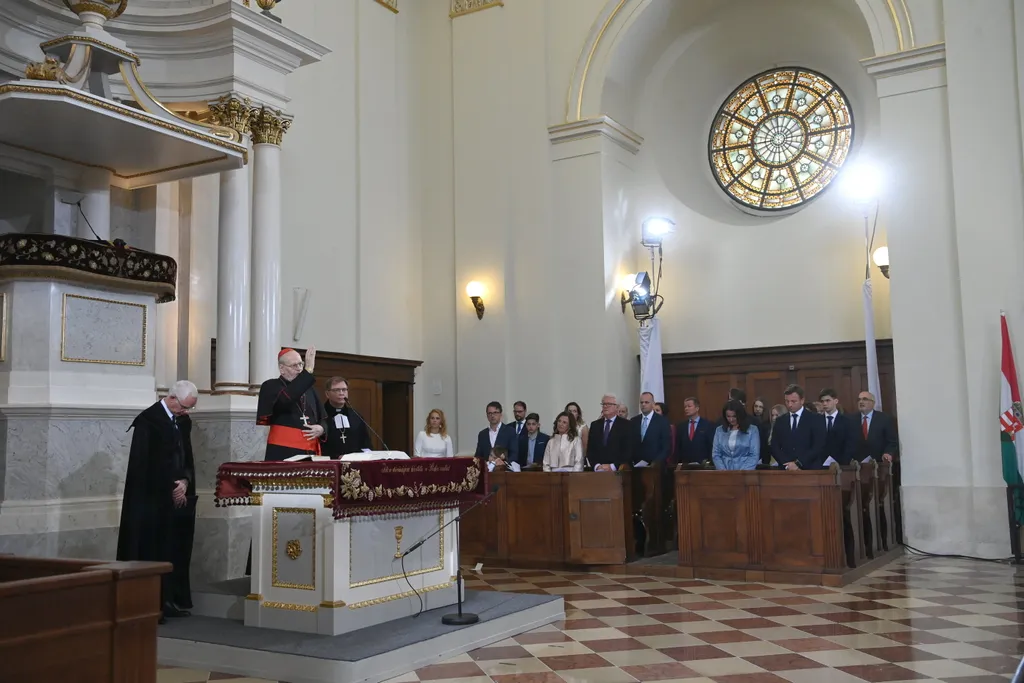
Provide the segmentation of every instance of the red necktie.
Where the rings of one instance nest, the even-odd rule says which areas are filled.
[[[690,421],[689,430],[689,439],[692,441],[694,437],[695,431],[695,426],[696,422],[693,420]]]
[[[862,422],[862,434],[864,439],[867,439],[868,435],[869,427],[868,417],[865,415]]]

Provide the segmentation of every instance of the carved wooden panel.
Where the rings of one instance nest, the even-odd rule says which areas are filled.
[[[748,531],[750,518],[746,503],[747,491],[746,472],[702,472],[702,485],[693,488],[689,496],[687,516],[689,522],[693,561],[701,567],[742,568],[748,566],[751,547]],[[684,470],[684,476],[693,474]]]
[[[508,551],[510,556],[531,562],[543,562],[562,556],[564,552],[563,520],[566,514],[563,508],[562,481],[565,477],[547,476],[542,472],[524,472],[519,474],[511,473],[506,476],[516,478],[513,486],[506,488]]]
[[[631,496],[625,495],[631,488],[631,472],[615,474],[594,472],[573,474],[566,477],[568,491],[567,504],[569,519],[569,545],[568,560],[573,563],[587,565],[624,563],[627,559],[627,536],[625,526],[631,515]]]

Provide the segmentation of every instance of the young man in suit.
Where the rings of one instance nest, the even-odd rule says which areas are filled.
[[[869,459],[879,460],[891,463],[898,455],[899,447],[895,426],[891,417],[883,412],[874,410],[875,398],[870,392],[862,391],[858,396],[858,406],[859,412],[857,419],[856,457],[863,462]]]
[[[522,467],[533,465],[542,466],[543,462],[545,449],[550,436],[540,431],[540,423],[539,416],[535,413],[530,413],[525,420],[525,427],[519,439],[519,462]]]
[[[632,462],[631,451],[631,433],[628,421],[617,416],[619,402],[614,395],[607,394],[602,397],[601,406],[601,417],[590,424],[586,456],[586,461],[593,467],[594,471],[613,471],[625,464]]]
[[[804,391],[799,385],[789,385],[784,391],[784,403],[788,410],[787,414],[777,418],[772,441],[773,454],[780,467],[788,470],[805,469],[821,469],[826,458],[825,451],[826,432],[824,416],[806,409],[804,405]]]
[[[825,388],[819,394],[818,400],[822,404],[826,430],[825,453],[826,459],[823,465],[828,466],[833,460],[842,466],[849,465],[854,456],[856,446],[854,426],[847,416],[840,412],[837,392],[830,388]]]
[[[653,393],[645,392],[640,395],[640,414],[630,419],[633,442],[633,464],[643,461],[649,464],[667,461],[671,451],[671,430],[667,419],[655,411],[655,405]]]
[[[700,416],[700,401],[695,397],[687,397],[683,402],[684,413],[687,419],[677,425],[676,456],[679,462],[685,464],[700,463],[711,460],[713,443],[716,425],[711,421]]]
[[[475,456],[486,462],[495,447],[505,449],[506,457],[508,462],[517,461],[518,455],[518,439],[515,432],[514,424],[502,424],[503,409],[500,403],[495,400],[487,404],[486,412],[489,426],[479,432]]]

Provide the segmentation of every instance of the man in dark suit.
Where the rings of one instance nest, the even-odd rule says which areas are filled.
[[[518,461],[518,439],[515,432],[514,424],[502,424],[503,409],[500,403],[495,400],[487,404],[486,412],[489,426],[479,432],[475,456],[486,462],[495,447],[506,449],[506,457],[508,462]]]
[[[640,395],[640,414],[630,419],[633,444],[633,464],[643,461],[649,464],[667,461],[671,451],[671,430],[667,419],[655,411],[655,405],[653,393],[645,392]]]
[[[519,437],[519,452],[518,461],[521,467],[543,464],[544,452],[550,436],[540,431],[540,423],[539,416],[535,413],[530,413],[525,420],[525,427]]]
[[[593,467],[594,471],[613,471],[625,464],[632,462],[631,451],[631,433],[628,421],[617,416],[619,402],[614,395],[607,394],[602,397],[601,406],[601,417],[590,424],[586,456],[586,461]]]
[[[804,406],[804,390],[796,384],[787,386],[784,393],[784,402],[789,412],[777,419],[772,440],[773,455],[780,467],[788,470],[805,469],[821,469],[826,458],[825,451],[826,431],[823,416],[808,410]]]
[[[192,606],[189,579],[189,569],[192,551],[197,497],[194,459],[190,436],[192,424],[187,412],[197,404],[198,391],[193,383],[184,380],[175,383],[168,395],[139,414],[128,429],[133,431],[125,481],[116,557],[117,561],[151,561],[172,563],[173,571],[162,576],[160,589],[162,610],[161,623],[168,617],[187,617]]]
[[[855,426],[849,418],[839,411],[839,404],[837,392],[830,388],[825,388],[819,394],[819,402],[822,404],[826,430],[825,453],[826,458],[823,465],[830,465],[833,460],[843,466],[850,464],[855,454],[856,440]]]
[[[679,462],[684,464],[701,463],[712,459],[712,449],[716,425],[711,421],[700,416],[700,401],[695,397],[687,397],[683,402],[684,413],[687,419],[677,425],[676,456]]]
[[[891,463],[898,455],[899,447],[895,426],[891,417],[883,412],[874,410],[875,398],[870,392],[862,391],[858,397],[858,409],[857,422],[854,426],[858,435],[855,441],[857,459],[863,462],[870,458]]]

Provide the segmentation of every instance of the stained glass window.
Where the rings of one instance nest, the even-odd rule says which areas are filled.
[[[834,179],[848,155],[854,131],[852,113],[844,93],[823,74],[800,68],[781,68],[759,74],[738,87],[722,105],[711,129],[709,151],[712,172],[720,185],[734,200],[747,207],[762,211],[791,209],[815,197]]]

